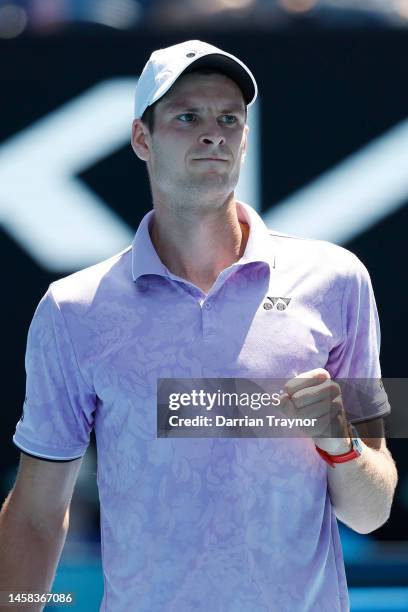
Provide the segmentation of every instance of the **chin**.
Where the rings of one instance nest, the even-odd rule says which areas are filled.
[[[213,173],[203,176],[195,177],[192,182],[198,187],[202,186],[202,187],[207,189],[213,186],[214,188],[221,187],[227,188],[230,185],[231,181],[229,176],[226,176],[220,173]]]

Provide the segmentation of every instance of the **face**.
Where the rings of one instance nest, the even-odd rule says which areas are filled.
[[[189,207],[198,201],[214,200],[214,196],[222,198],[233,191],[238,181],[242,158],[246,145],[248,128],[245,124],[245,103],[240,88],[229,78],[221,74],[192,74],[181,76],[168,93],[157,104],[154,110],[155,124],[153,134],[149,133],[147,127],[139,120],[135,120],[133,125],[132,144],[137,155],[147,162],[148,166],[153,195],[172,194],[177,202],[189,201]]]

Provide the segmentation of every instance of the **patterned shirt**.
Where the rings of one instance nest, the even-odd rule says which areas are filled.
[[[325,241],[302,239],[268,230],[259,215],[247,204],[236,202],[238,218],[249,225],[249,237],[243,257],[220,273],[208,294],[167,269],[154,249],[149,232],[155,211],[148,212],[139,225],[131,246],[109,259],[52,283],[38,306],[29,329],[26,355],[27,391],[24,409],[13,439],[18,448],[37,457],[52,460],[67,460],[84,456],[94,427],[97,447],[97,477],[101,514],[101,543],[105,593],[99,610],[106,612],[208,612],[347,612],[350,606],[337,521],[327,488],[327,463],[322,460],[310,438],[157,438],[157,378],[290,378],[319,366],[328,370],[332,378],[380,378],[380,333],[377,311],[369,274],[359,259],[348,250]],[[388,402],[381,396],[369,409],[366,419],[390,413]]]

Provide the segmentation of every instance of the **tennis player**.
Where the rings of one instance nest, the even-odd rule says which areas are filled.
[[[396,466],[384,439],[383,418],[391,411],[385,393],[380,389],[362,415],[353,414],[334,378],[380,379],[380,334],[377,311],[369,274],[359,259],[348,250],[324,241],[307,240],[269,230],[250,204],[235,200],[234,192],[248,144],[247,110],[257,97],[257,84],[249,68],[235,56],[196,39],[153,52],[137,84],[131,142],[136,156],[146,164],[154,206],[139,223],[132,245],[110,259],[52,283],[37,308],[29,330],[26,355],[27,397],[13,440],[22,453],[16,483],[4,503],[0,517],[0,591],[50,591],[68,528],[71,497],[92,429],[96,434],[104,590],[101,612],[347,612],[349,600],[337,518],[362,535],[376,530],[388,520],[397,479]],[[262,438],[228,437],[188,438],[157,438],[156,386],[159,378],[283,378],[286,382],[283,397],[296,413],[318,421],[314,436]],[[332,436],[322,436],[330,422]],[[137,207],[137,185],[132,199]]]

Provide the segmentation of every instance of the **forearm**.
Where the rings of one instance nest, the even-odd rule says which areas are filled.
[[[328,465],[328,486],[331,499],[337,517],[343,522],[354,530],[360,533],[369,533],[384,524],[389,517],[393,498],[398,478],[395,463],[390,455],[375,449],[371,448],[362,442],[364,450],[361,456],[348,462],[336,464],[334,468]]]
[[[0,516],[0,591],[14,591],[18,592],[29,591],[38,593],[49,592],[52,586],[57,566],[65,540],[68,527],[68,516],[63,520],[54,523],[50,522],[46,527],[39,528],[31,523],[18,508],[10,494],[3,506]],[[24,607],[25,611],[36,612],[43,609],[44,604],[37,604],[30,607]],[[1,611],[9,608],[0,606]]]

